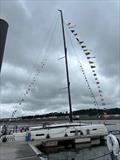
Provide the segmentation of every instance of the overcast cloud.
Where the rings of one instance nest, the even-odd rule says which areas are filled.
[[[71,22],[76,25],[76,30],[79,34],[80,40],[86,41],[85,44],[92,54],[96,57],[95,61],[96,69],[105,100],[106,106],[101,106],[101,102],[100,99],[93,75],[85,57],[80,47],[66,27],[66,34],[70,75],[71,89],[71,94],[73,110],[94,107],[93,100],[91,97],[77,60],[79,59],[82,63],[92,89],[95,95],[99,105],[99,108],[103,108],[120,107],[120,29],[120,18],[119,14],[120,10],[120,4],[119,0],[76,0],[65,0],[67,1],[59,0],[52,1],[44,0],[0,0],[0,18],[4,18],[9,24],[9,26],[6,44],[2,68],[0,98],[1,102],[0,109],[0,117],[10,117],[14,109],[17,108],[16,116],[22,116],[30,114],[40,114],[58,111],[58,112],[62,111],[63,112],[68,111],[68,104],[67,89],[61,89],[66,87],[66,80],[64,59],[58,61],[57,59],[64,56],[60,19],[60,15],[57,9],[62,9],[63,11],[65,23]],[[35,76],[35,83],[31,86],[29,94],[25,95],[27,89],[30,83],[33,82]],[[18,105],[20,98],[24,98],[24,103]],[[42,61],[43,61],[45,65],[42,69]],[[38,69],[40,72],[38,75]]]

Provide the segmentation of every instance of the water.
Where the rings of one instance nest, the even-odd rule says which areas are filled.
[[[107,155],[105,154],[109,153],[109,152],[106,146],[97,146],[99,147],[94,147],[86,148],[78,150],[65,151],[57,153],[51,154],[48,155],[49,159],[50,160],[90,160],[95,159],[99,157],[99,160],[110,160],[110,156],[109,154]],[[102,156],[102,155],[106,155],[107,156]]]
[[[56,153],[49,154],[48,157],[49,160],[111,160],[111,158],[109,152],[109,151],[106,145],[102,145],[104,146],[99,146],[86,148],[80,149],[66,150]],[[111,124],[107,123],[109,124],[105,126],[108,128],[108,131],[119,130],[120,132],[120,123],[115,124]],[[120,134],[116,134],[117,138],[119,138],[120,141]]]

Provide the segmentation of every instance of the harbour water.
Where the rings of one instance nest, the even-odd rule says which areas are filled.
[[[84,143],[84,147],[80,146],[78,146],[74,149],[68,150],[69,149],[65,150],[65,149],[56,153],[55,152],[50,154],[48,154],[48,159],[51,160],[95,160],[96,159],[101,160],[111,160],[110,154],[108,153],[110,153],[106,145],[107,144],[99,146],[87,147],[87,143],[86,145],[86,147]],[[120,120],[94,120],[90,121],[90,120],[88,121],[81,121],[83,124],[83,122],[88,123],[96,123],[100,124],[101,123],[105,123],[108,130],[109,131],[120,131]],[[120,136],[119,132],[116,134],[117,138],[119,138],[120,140]]]
[[[110,153],[106,145],[106,144],[104,145],[91,147],[78,149],[62,151],[63,152],[53,153],[48,155],[49,160],[111,160],[111,158],[109,153]],[[111,131],[120,131],[120,124],[118,120],[118,123],[113,123],[116,121],[108,121],[106,126],[110,132]],[[118,132],[116,135],[119,140],[120,140],[120,132]]]
[[[81,149],[71,150],[71,151],[69,150],[56,153],[52,154],[49,154],[48,157],[49,160],[91,160],[95,159],[104,160],[111,160],[110,157],[110,155],[108,150],[106,146],[96,146],[98,147],[93,147]]]

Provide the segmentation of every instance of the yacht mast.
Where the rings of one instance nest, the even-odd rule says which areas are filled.
[[[64,24],[62,10],[57,10],[60,12],[61,18],[62,29],[63,35],[64,51],[65,55],[65,60],[66,68],[67,82],[68,94],[69,108],[69,114],[70,122],[73,122],[72,115],[72,107],[71,100],[70,87],[69,74],[68,67],[67,54],[67,50],[65,37]]]

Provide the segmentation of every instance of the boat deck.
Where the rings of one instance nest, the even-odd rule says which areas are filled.
[[[13,142],[15,143],[11,142],[13,143],[1,143],[0,146],[0,160],[40,160],[30,146],[26,143],[22,143],[18,142],[17,143]]]

